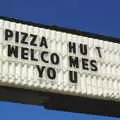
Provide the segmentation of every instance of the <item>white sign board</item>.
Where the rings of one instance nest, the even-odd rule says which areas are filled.
[[[113,42],[85,36],[58,30],[46,28],[38,26],[31,25],[26,23],[11,21],[3,19],[0,19],[0,85],[5,86],[13,86],[11,87],[30,89],[40,91],[47,91],[55,93],[75,95],[76,96],[83,96],[110,100],[119,101],[120,99],[120,44]]]

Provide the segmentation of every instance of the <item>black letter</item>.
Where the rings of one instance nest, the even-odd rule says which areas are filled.
[[[85,70],[89,70],[88,65],[88,59],[84,58],[82,58],[82,68]]]
[[[28,44],[28,42],[24,40],[26,40],[28,36],[28,34],[27,33],[21,32],[22,37],[21,42],[21,43],[26,44]]]
[[[70,67],[74,67],[79,68],[79,64],[78,57],[74,57],[74,58],[71,56],[69,56],[69,65]]]
[[[59,57],[56,53],[52,53],[51,56],[51,62],[54,64],[59,64]]]
[[[28,53],[29,49],[27,48],[23,48],[22,46],[21,51],[21,59],[25,59],[28,60]]]
[[[39,73],[39,77],[43,77],[43,72],[45,68],[45,66],[41,66],[43,67],[41,69],[37,64],[36,66]]]
[[[11,57],[13,53],[14,57],[18,58],[18,46],[14,46],[8,45],[8,56]]]
[[[36,59],[34,55],[35,55],[34,49],[31,49],[31,60],[38,61],[38,59]]]
[[[44,51],[42,52],[41,53],[41,60],[46,63],[50,62],[47,60],[45,60],[44,55],[49,53],[45,51]]]
[[[45,48],[48,48],[46,38],[44,37],[42,37],[40,45],[40,47],[45,46]]]
[[[98,51],[99,56],[101,59],[102,56],[100,50],[101,48],[100,47],[96,47],[96,48]]]
[[[55,79],[56,77],[56,73],[55,69],[54,69],[50,67],[47,69],[47,74],[50,79]]]
[[[87,45],[83,44],[80,44],[80,53],[83,55],[87,55]]]
[[[17,30],[15,33],[15,42],[17,42],[18,44],[19,40],[19,32]]]
[[[30,45],[37,46],[37,44],[35,44],[35,43],[37,36],[37,35],[30,34],[30,35],[32,38],[31,43],[30,41]]]
[[[92,72],[93,71],[97,71],[98,69],[96,64],[96,60],[91,60],[90,63]]]
[[[7,29],[5,31],[5,40],[8,40],[9,37],[13,37],[13,32],[11,30]]]
[[[69,71],[69,78],[72,83],[77,83],[77,72],[73,71]]]
[[[73,43],[69,42],[69,52],[77,53],[76,52],[76,45],[73,41]]]

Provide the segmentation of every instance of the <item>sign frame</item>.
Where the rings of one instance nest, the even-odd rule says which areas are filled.
[[[77,112],[88,113],[102,115],[112,116],[116,117],[120,117],[120,102],[114,101],[103,100],[92,98],[88,98],[84,96],[84,97],[68,95],[56,93],[39,91],[35,91],[21,88],[15,88],[4,86],[0,86],[0,100],[3,101],[7,101],[18,102],[26,104],[42,105],[46,108],[49,109],[53,109],[66,111]],[[52,25],[51,26],[47,25],[39,24],[31,22],[28,22],[12,18],[5,17],[1,16],[0,19],[5,20],[7,20],[13,22],[25,24],[47,29],[54,30],[67,33],[84,36],[87,37],[98,39],[111,42],[118,43],[120,44],[120,40],[119,38],[115,38],[103,35],[100,35],[82,31],[65,28]]]

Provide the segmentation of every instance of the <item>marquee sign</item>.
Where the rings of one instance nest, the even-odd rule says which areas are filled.
[[[106,99],[104,100],[120,101],[120,47],[119,40],[110,38],[109,41],[107,36],[104,40],[99,36],[94,38],[91,34],[85,35],[87,33],[80,33],[76,30],[73,34],[69,29],[64,30],[58,29],[51,26],[29,24],[18,21],[14,21],[7,19],[1,18],[0,21],[0,86],[9,86],[15,88],[21,88],[33,90],[38,91],[48,91],[53,93],[57,93],[66,95],[81,96],[85,96],[89,98]]]

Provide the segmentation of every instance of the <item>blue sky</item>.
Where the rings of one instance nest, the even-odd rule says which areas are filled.
[[[120,0],[67,0],[0,0],[0,16],[5,16],[12,17],[28,21],[31,21],[39,23],[51,25],[56,25],[71,28],[90,32],[95,33],[102,34],[115,37],[119,37],[120,39]],[[3,120],[57,120],[62,120],[60,119],[67,120],[119,120],[119,118],[114,118],[91,115],[76,113],[71,113],[48,110],[47,110],[40,106],[27,105],[12,103],[4,102],[0,102],[0,119]]]

